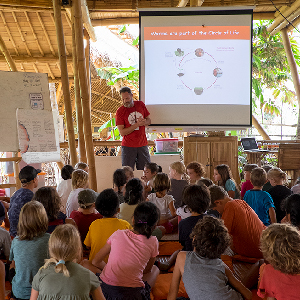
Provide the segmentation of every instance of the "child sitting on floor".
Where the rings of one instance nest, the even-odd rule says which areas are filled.
[[[195,185],[189,186],[184,190],[183,199],[184,202],[187,206],[191,212],[191,216],[179,222],[179,241],[183,247],[183,251],[193,251],[192,240],[190,235],[194,227],[200,219],[202,219],[210,205],[210,194],[208,188],[204,184]]]
[[[91,248],[91,250],[89,258],[89,262],[91,262],[100,249],[104,246],[107,240],[111,235],[113,233],[119,229],[121,230],[126,229],[131,229],[131,225],[127,221],[119,219],[116,217],[119,210],[119,201],[117,196],[113,189],[104,189],[99,195],[96,200],[96,209],[104,218],[96,220],[90,225],[89,230],[83,243],[89,248]],[[107,262],[108,257],[104,257],[104,261]]]
[[[279,168],[272,168],[267,174],[268,179],[269,181],[272,186],[273,187],[268,190],[268,192],[271,196],[275,207],[277,221],[279,224],[284,217],[285,213],[281,208],[281,204],[284,199],[292,194],[292,191],[285,185],[287,182],[287,174],[284,172]]]
[[[167,233],[171,233],[177,228],[178,224],[178,219],[175,208],[174,204],[175,200],[174,200],[173,196],[166,194],[170,189],[171,185],[170,180],[167,174],[163,173],[158,173],[155,177],[153,183],[153,188],[155,192],[150,194],[146,200],[155,204],[159,208],[160,212],[160,219],[159,224],[165,227]]]
[[[134,174],[133,169],[129,166],[123,166],[122,169],[124,170],[126,178],[126,182],[130,181],[129,180],[134,178]]]
[[[46,231],[48,228],[48,218],[44,206],[40,203],[36,201],[30,201],[23,206],[20,213],[16,238],[12,242],[10,253],[10,258],[13,266],[15,263],[15,275],[12,281],[12,299],[29,299],[31,294],[31,289],[32,279],[39,269],[44,264],[44,260],[48,257],[48,243],[50,235]]]
[[[200,163],[196,162],[192,162],[187,165],[186,170],[187,175],[189,176],[190,184],[196,184],[196,182],[202,178],[205,174],[205,167]]]
[[[124,191],[127,180],[126,175],[124,169],[116,169],[113,175],[113,188],[115,192],[116,192],[119,199],[119,204],[124,203]]]
[[[206,216],[199,221],[192,231],[191,236],[193,243],[193,251],[182,251],[178,254],[167,300],[176,300],[181,276],[188,296],[192,300],[204,300],[208,299],[219,300],[242,300],[243,298],[252,299],[252,293],[241,282],[236,279],[228,267],[224,264],[220,258],[221,255],[230,244],[230,236],[222,220],[216,218],[211,216]]]
[[[35,200],[43,204],[43,205],[45,209],[49,220],[47,232],[51,234],[54,230],[56,226],[61,225],[66,223],[77,226],[73,219],[67,217],[61,210],[62,207],[60,198],[57,191],[52,187],[48,186],[46,186],[38,189],[34,195],[33,200]]]
[[[89,230],[89,227],[93,221],[97,220],[102,218],[102,215],[96,212],[95,207],[95,205],[96,199],[99,194],[94,191],[90,189],[84,189],[78,193],[78,201],[79,207],[77,211],[73,211],[70,216],[75,222],[78,228],[81,238],[82,243],[83,243],[87,234]]]
[[[269,300],[299,299],[300,291],[300,232],[294,227],[287,224],[273,224],[263,231],[261,239],[261,248],[264,258],[270,264],[262,264],[260,271],[260,280],[257,295],[263,298],[265,297]]]
[[[220,164],[222,165],[217,165],[214,170],[214,176],[213,174],[214,179],[217,183],[217,185],[222,186],[227,192],[229,196],[230,197],[234,199],[240,199],[240,192],[238,187],[236,183],[233,178],[232,173],[229,166],[225,164]]]
[[[107,300],[139,300],[141,299],[150,300],[150,290],[154,285],[159,272],[158,268],[154,265],[155,259],[158,254],[158,241],[151,234],[159,220],[159,211],[154,204],[147,202],[139,203],[134,212],[133,230],[119,230],[112,234],[103,248],[95,256],[93,263],[96,267],[101,265],[102,259],[109,254],[108,262],[100,276],[102,283],[101,287],[104,295]]]
[[[300,230],[300,195],[298,194],[293,194],[288,197],[282,202],[282,208],[286,213],[286,215],[284,219],[282,219],[281,223],[289,223],[294,226]]]
[[[174,204],[176,209],[182,206],[182,196],[184,188],[189,184],[189,178],[186,173],[186,170],[184,165],[181,161],[177,161],[172,163],[171,163],[169,167],[169,177],[171,181],[171,189],[168,193],[168,194],[173,196],[175,200]]]
[[[146,163],[144,168],[143,175],[141,178],[144,186],[144,199],[146,199],[148,195],[152,192],[153,192],[153,183],[155,176],[158,172],[158,165],[155,163]]]
[[[90,293],[95,300],[106,300],[103,296],[98,278],[90,271],[76,263],[81,260],[82,254],[82,248],[79,234],[76,228],[70,225],[59,225],[50,236],[49,244],[50,259],[46,260],[45,264],[34,277],[32,285],[31,300],[42,299],[73,299],[90,300]]]
[[[72,174],[72,187],[73,189],[68,198],[66,205],[66,213],[67,217],[70,217],[71,213],[73,210],[77,210],[79,206],[78,203],[78,193],[82,190],[88,188],[89,184],[88,179],[88,173],[83,170],[79,169],[76,169]]]
[[[257,168],[253,169],[251,173],[251,181],[254,187],[253,189],[246,192],[244,196],[244,201],[255,211],[259,218],[264,224],[266,226],[276,222],[276,215],[272,198],[268,192],[262,191],[262,186],[266,183],[267,179],[267,175],[263,168]]]
[[[125,220],[132,225],[132,219],[134,211],[138,204],[139,203],[143,201],[143,186],[141,182],[142,181],[137,178],[132,178],[134,179],[129,180],[125,188],[125,203],[120,204],[120,210],[118,214],[118,218],[124,220]]]
[[[241,198],[242,200],[244,196],[247,191],[253,189],[253,186],[250,179],[251,173],[254,168],[258,167],[258,165],[256,164],[246,164],[243,169],[244,176],[245,182],[242,183],[241,190]]]

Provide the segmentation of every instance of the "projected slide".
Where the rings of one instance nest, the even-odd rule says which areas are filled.
[[[249,87],[251,68],[249,61],[251,54],[251,26],[169,26],[165,27],[144,27],[145,74],[145,105],[180,104],[220,104],[249,105]]]

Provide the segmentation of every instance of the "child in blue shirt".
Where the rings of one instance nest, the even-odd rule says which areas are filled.
[[[272,223],[276,223],[276,216],[274,203],[272,198],[269,193],[262,190],[262,188],[267,181],[267,174],[263,168],[258,167],[253,169],[251,173],[250,179],[252,184],[254,188],[246,192],[244,196],[244,201],[255,211],[259,218],[263,223],[266,227]]]

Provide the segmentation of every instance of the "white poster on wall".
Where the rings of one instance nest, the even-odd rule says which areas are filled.
[[[60,154],[57,136],[57,128],[54,127],[53,115],[51,111],[41,110],[17,109],[17,124],[18,130],[19,146],[22,158],[27,164],[34,163],[60,161]]]

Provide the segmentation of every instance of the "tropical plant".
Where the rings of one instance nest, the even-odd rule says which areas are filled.
[[[291,80],[290,70],[280,33],[272,35],[266,30],[271,21],[261,21],[254,24],[253,35],[253,59],[252,63],[253,77],[252,81],[253,107],[253,111],[262,114],[278,115],[282,112],[276,103],[276,99],[294,106],[296,102],[295,93],[288,87],[287,82]],[[294,38],[290,37],[292,49],[297,65],[300,66],[300,52],[297,44]],[[265,91],[268,90],[272,92],[273,99],[267,98],[265,96]]]

